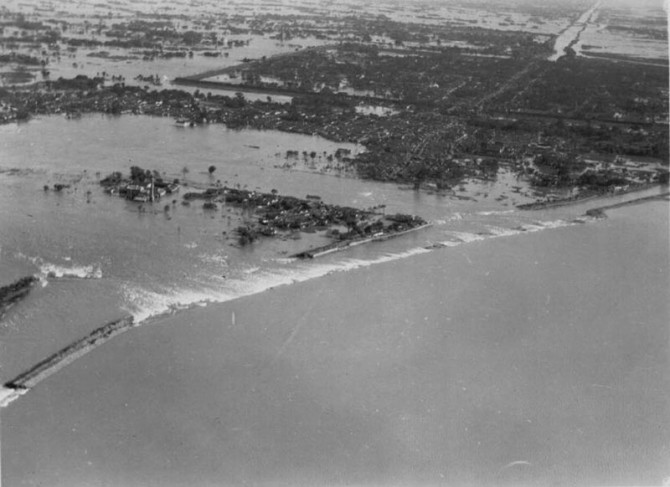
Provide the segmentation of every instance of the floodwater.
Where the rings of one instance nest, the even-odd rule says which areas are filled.
[[[599,10],[594,22],[589,23],[574,48],[579,55],[588,56],[592,54],[614,54],[639,60],[643,59],[668,60],[668,44],[667,39],[664,35],[667,28],[667,13],[662,8],[661,2],[650,1],[645,3],[636,4],[635,9],[624,7],[617,9],[615,5],[610,4]]]
[[[649,203],[612,211],[607,221],[580,217],[592,203],[539,212],[521,212],[498,196],[524,184],[502,170],[497,182],[471,182],[465,187],[474,200],[415,191],[310,170],[310,160],[285,170],[286,150],[315,151],[322,160],[342,147],[355,152],[363,148],[313,137],[273,132],[233,131],[214,125],[185,130],[160,117],[89,117],[69,121],[54,116],[0,128],[0,273],[4,284],[29,273],[41,276],[43,283],[0,324],[0,372],[4,381],[105,322],[130,313],[143,325],[111,340],[49,378],[2,410],[3,479],[7,485],[61,485],[396,484],[658,484],[669,469],[669,404],[668,201]],[[140,212],[138,205],[103,194],[97,183],[99,175],[137,165],[198,185],[213,183],[206,170],[211,163],[220,182],[294,195],[320,194],[326,202],[364,207],[386,204],[386,211],[419,214],[435,223],[430,230],[309,262],[291,261],[285,254],[324,240],[316,234],[294,241],[264,241],[241,250],[228,235],[245,216],[223,208],[213,214],[194,204],[188,207],[166,201]],[[41,187],[55,183],[72,184],[60,194]]]
[[[561,32],[555,40],[554,49],[554,54],[548,59],[551,61],[556,61],[565,55],[565,49],[573,42],[578,41],[581,33],[585,30],[602,3],[601,1],[596,1],[592,7],[581,15],[576,21]]]
[[[637,59],[668,60],[668,43],[664,34],[667,28],[667,14],[664,10],[662,2],[655,0],[641,2],[635,2],[635,5],[617,2],[597,3],[580,17],[577,21],[559,35],[555,42],[554,53],[549,59],[555,61],[564,55],[564,49],[574,41],[573,49],[578,56],[586,56],[602,54],[612,54],[627,58]]]

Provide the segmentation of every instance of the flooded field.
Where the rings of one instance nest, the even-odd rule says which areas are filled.
[[[606,221],[582,217],[590,206],[636,198],[631,195],[547,211],[521,212],[491,198],[515,181],[501,173],[497,181],[467,191],[487,190],[491,196],[475,203],[381,184],[274,169],[275,151],[299,146],[328,151],[336,147],[320,139],[266,133],[261,143],[254,131],[182,130],[164,120],[124,117],[65,122],[54,118],[3,128],[0,219],[0,270],[3,276],[42,273],[46,286],[39,289],[0,327],[2,376],[6,380],[120,312],[134,314],[141,325],[117,337],[47,379],[3,409],[3,480],[10,485],[204,485],[246,482],[327,485],[335,483],[526,485],[601,483],[609,485],[659,484],[667,472],[669,399],[668,352],[668,202],[663,200],[610,211]],[[176,176],[197,147],[199,163],[190,162],[188,179],[194,185],[209,180],[201,164],[216,163],[218,176],[234,181],[267,179],[284,193],[318,192],[329,200],[368,204],[384,202],[393,210],[411,211],[430,217],[435,226],[424,233],[305,263],[287,261],[270,241],[247,251],[230,247],[217,236],[228,218],[191,208],[141,214],[135,204],[99,193],[95,171],[138,162]],[[61,195],[41,191],[43,182],[71,181],[75,186]],[[97,145],[121,146],[125,147],[96,158],[90,150]],[[19,154],[29,154],[32,166],[26,169]],[[75,128],[83,122],[91,128],[85,134]]]
[[[30,291],[0,319],[1,476],[6,486],[415,485],[661,485],[670,473],[669,227],[667,139],[661,132],[667,120],[666,73],[655,67],[620,68],[619,61],[668,62],[663,5],[650,0],[628,8],[617,0],[546,2],[480,0],[395,2],[238,0],[94,1],[6,0],[1,7],[0,65],[0,288],[29,275]],[[296,212],[317,222],[321,204],[347,206],[354,218],[285,227],[243,239],[250,229]],[[369,238],[357,227],[367,214],[389,222],[416,215],[422,224],[391,239]],[[150,198],[119,197],[120,184],[100,185],[104,177],[116,172],[150,178]],[[342,232],[363,236],[346,250],[300,259],[341,240]],[[26,87],[30,82],[78,77],[73,80]],[[153,192],[155,180],[176,192]],[[206,189],[222,197],[213,202],[202,196]]]
[[[61,35],[68,38],[68,43],[54,44],[50,42],[21,47],[19,51],[46,62],[46,69],[36,65],[23,70],[22,76],[0,77],[3,83],[39,81],[44,78],[106,75],[115,77],[130,85],[144,85],[138,76],[154,76],[162,86],[169,87],[169,81],[177,77],[238,64],[244,60],[291,52],[305,48],[341,42],[341,37],[332,33],[352,14],[368,16],[385,15],[391,20],[433,25],[442,23],[466,27],[533,32],[541,43],[565,28],[571,20],[557,11],[539,9],[537,15],[523,14],[519,6],[497,5],[485,12],[477,5],[466,2],[452,6],[421,4],[400,9],[394,4],[373,4],[362,6],[356,2],[324,5],[317,1],[292,2],[288,5],[260,1],[244,4],[233,2],[222,5],[205,2],[195,4],[179,1],[152,3],[119,1],[109,5],[94,2],[62,3],[52,10],[52,2],[8,0],[5,5],[8,10],[21,13],[28,22],[59,28]],[[160,50],[133,44],[133,37],[117,37],[120,26],[132,24],[136,17],[147,18],[152,15],[163,16],[179,32],[207,33],[207,43],[188,53],[189,45],[172,46],[173,38],[165,38]],[[285,23],[282,19],[298,15],[302,27],[312,32],[284,40]],[[457,46],[477,50],[481,45],[455,40],[443,44],[429,39],[420,43],[408,42],[406,48]],[[394,39],[387,36],[373,36],[370,43],[381,47],[394,45]],[[28,33],[25,29],[8,27],[3,33],[8,38],[20,38]],[[0,46],[0,54],[16,52],[17,47],[10,42]],[[0,66],[0,74],[15,72],[17,65]],[[121,40],[128,45],[104,45],[111,40]],[[151,22],[146,22],[145,29],[151,29]]]
[[[596,15],[581,34],[575,48],[578,54],[586,56],[613,55],[634,60],[658,60],[667,62],[668,57],[667,38],[667,13],[662,7],[662,2],[647,1],[639,3],[633,10],[627,6],[619,5],[615,2],[601,5]]]

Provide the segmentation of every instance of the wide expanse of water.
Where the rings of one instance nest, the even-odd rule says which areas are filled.
[[[230,131],[219,125],[186,130],[165,119],[142,117],[87,117],[74,121],[50,116],[27,124],[0,127],[0,271],[3,285],[29,273],[42,276],[42,284],[0,323],[0,375],[4,381],[106,321],[130,313],[143,325],[113,340],[54,375],[2,410],[3,477],[7,485],[214,485],[247,483],[330,484],[501,484],[657,484],[670,470],[668,301],[668,203],[663,201],[613,211],[606,221],[580,217],[592,203],[543,212],[517,212],[512,205],[526,200],[509,188],[524,185],[502,170],[497,182],[466,184],[467,200],[337,176],[323,161],[338,148],[364,149],[311,137],[270,132]],[[98,177],[136,164],[197,185],[212,183],[206,169],[212,163],[221,182],[300,196],[319,193],[326,202],[365,207],[386,204],[386,211],[419,214],[435,223],[429,230],[310,262],[287,260],[286,253],[325,241],[322,236],[304,234],[300,240],[265,241],[241,250],[229,235],[245,216],[225,207],[214,213],[168,200],[140,211],[136,204],[102,194]],[[321,159],[286,165],[286,150],[316,151]],[[42,189],[56,182],[72,185],[61,193]]]
[[[463,186],[477,201],[459,199],[454,196],[420,193],[398,189],[395,185],[372,183],[341,176],[326,160],[340,147],[355,153],[364,148],[351,144],[338,144],[316,137],[271,132],[233,131],[214,125],[191,129],[178,127],[169,119],[142,117],[115,118],[92,116],[68,122],[61,117],[48,117],[25,124],[0,126],[0,226],[0,273],[6,283],[27,274],[40,274],[46,287],[36,290],[31,301],[9,317],[3,333],[16,335],[3,341],[3,374],[14,372],[56,345],[63,344],[120,313],[133,313],[138,320],[203,301],[223,301],[280,284],[343,268],[357,267],[360,259],[384,260],[387,253],[407,251],[447,240],[453,245],[511,231],[526,220],[531,231],[569,222],[537,222],[537,215],[519,218],[506,206],[517,200],[496,201],[501,192],[521,183],[502,171],[498,183],[470,183]],[[417,214],[435,221],[437,230],[318,262],[318,266],[287,261],[286,254],[327,242],[322,235],[303,235],[299,241],[266,241],[244,250],[235,246],[234,229],[249,216],[225,207],[209,213],[197,202],[185,208],[179,195],[145,207],[103,194],[97,181],[112,171],[128,172],[131,165],[159,171],[168,179],[179,178],[197,186],[217,183],[294,195],[319,194],[325,202],[366,208],[386,204],[385,211]],[[315,152],[317,157],[286,158],[288,150]],[[63,192],[52,191],[54,183],[70,185]],[[23,322],[38,323],[35,336]],[[217,168],[212,178],[206,170],[211,164]],[[7,358],[17,349],[17,362]],[[23,340],[25,347],[16,347],[16,340]]]

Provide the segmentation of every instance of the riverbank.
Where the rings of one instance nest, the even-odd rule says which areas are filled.
[[[293,258],[298,258],[303,259],[307,258],[311,259],[324,256],[333,252],[342,251],[352,247],[374,242],[379,242],[391,239],[430,227],[432,224],[428,223],[424,223],[404,230],[390,231],[381,231],[373,236],[367,237],[360,237],[342,240],[323,246],[302,251],[291,256]]]
[[[7,286],[0,287],[0,320],[2,320],[9,309],[22,300],[26,298],[38,280],[36,277],[30,276],[21,279]]]
[[[594,208],[587,210],[586,215],[594,217],[607,217],[607,211],[648,202],[658,200],[664,200],[668,201],[670,197],[670,192],[666,192],[658,195],[649,196],[627,201]]]
[[[4,389],[9,389],[25,392],[61,369],[112,338],[130,329],[133,325],[133,317],[127,317],[114,321],[96,329],[87,336],[78,340],[43,360],[3,385]]]
[[[135,328],[50,378],[3,412],[4,481],[90,485],[103,478],[128,486],[141,481],[168,486],[279,482],[292,485],[375,484],[523,484],[545,486],[557,484],[658,485],[667,473],[668,401],[667,203],[650,202],[617,210],[606,226],[598,223],[489,240],[277,288],[261,294],[169,316],[154,325]]]
[[[517,209],[524,210],[540,210],[556,208],[584,203],[591,201],[629,194],[645,191],[655,187],[661,188],[668,185],[656,184],[641,184],[635,185],[626,189],[622,189],[614,193],[610,192],[596,192],[590,191],[585,194],[581,194],[573,197],[562,198],[549,201],[540,201],[519,205],[517,205]]]

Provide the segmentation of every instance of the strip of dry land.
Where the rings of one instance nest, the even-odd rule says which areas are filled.
[[[660,200],[670,200],[670,192],[664,192],[666,193],[639,198],[632,200],[594,208],[587,210],[586,215],[599,218],[606,218],[606,211],[619,208],[635,205],[651,201]]]
[[[43,360],[3,385],[4,390],[12,390],[20,393],[25,392],[70,363],[101,345],[115,336],[132,328],[134,321],[133,316],[128,316],[103,325],[86,336],[74,342]]]
[[[9,309],[20,301],[26,298],[37,281],[39,280],[31,275],[20,279],[12,284],[0,288],[0,321]]]

